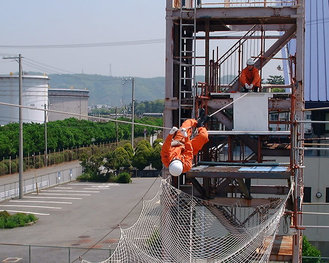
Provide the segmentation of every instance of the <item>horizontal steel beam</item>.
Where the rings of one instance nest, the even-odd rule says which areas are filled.
[[[228,25],[265,24],[295,24],[297,15],[297,9],[293,7],[252,7],[254,8],[246,7],[236,7],[234,8],[205,8],[197,9],[195,16],[197,20],[205,19],[210,20],[219,20]],[[180,10],[174,10],[172,13],[171,19],[180,19],[180,17],[187,20],[194,20],[194,9],[189,12],[185,12],[181,13]]]
[[[266,194],[283,195],[287,195],[289,192],[289,187],[280,185],[281,186],[269,185],[254,185],[250,187],[250,193],[253,194]],[[239,191],[239,188],[234,186],[230,186],[229,189],[230,193],[231,192]],[[243,192],[241,191],[240,191],[241,193]]]

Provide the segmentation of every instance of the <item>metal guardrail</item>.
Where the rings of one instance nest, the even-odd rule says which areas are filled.
[[[23,180],[23,193],[25,194],[35,192],[45,188],[75,180],[82,172],[82,166],[77,166],[70,169],[62,170],[31,178]],[[19,184],[17,180],[17,182],[0,185],[0,201],[4,200],[18,197],[19,191]]]
[[[115,246],[108,248],[87,248],[71,247],[49,246],[33,245],[0,243],[0,262],[39,263],[39,262],[48,263],[52,262],[61,263],[76,263],[80,262],[80,256],[83,255],[83,259],[90,261],[102,261],[106,259],[113,253]]]

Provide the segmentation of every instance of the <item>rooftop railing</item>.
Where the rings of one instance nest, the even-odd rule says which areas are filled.
[[[298,4],[298,0],[174,0],[172,1],[173,5],[173,8],[181,8],[181,4],[183,8],[221,8],[244,7],[277,7],[290,6],[294,6]]]

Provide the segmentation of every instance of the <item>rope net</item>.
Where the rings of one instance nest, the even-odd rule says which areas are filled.
[[[260,206],[252,207],[243,207],[238,202],[233,205],[218,205],[196,198],[173,187],[168,181],[163,179],[159,191],[152,200],[144,201],[141,213],[137,221],[131,228],[121,229],[121,237],[115,250],[111,256],[101,263],[120,262],[205,262],[268,262],[276,232],[278,231],[279,222],[285,208],[286,199],[270,199],[268,203]],[[92,263],[83,259],[82,263]]]

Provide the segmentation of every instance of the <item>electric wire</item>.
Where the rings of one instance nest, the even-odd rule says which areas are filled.
[[[126,41],[106,42],[97,43],[73,44],[60,44],[28,45],[0,45],[0,48],[11,48],[30,49],[47,49],[68,48],[93,48],[98,47],[129,46],[141,45],[156,44],[161,44],[165,42],[165,39],[159,39],[137,40]]]

